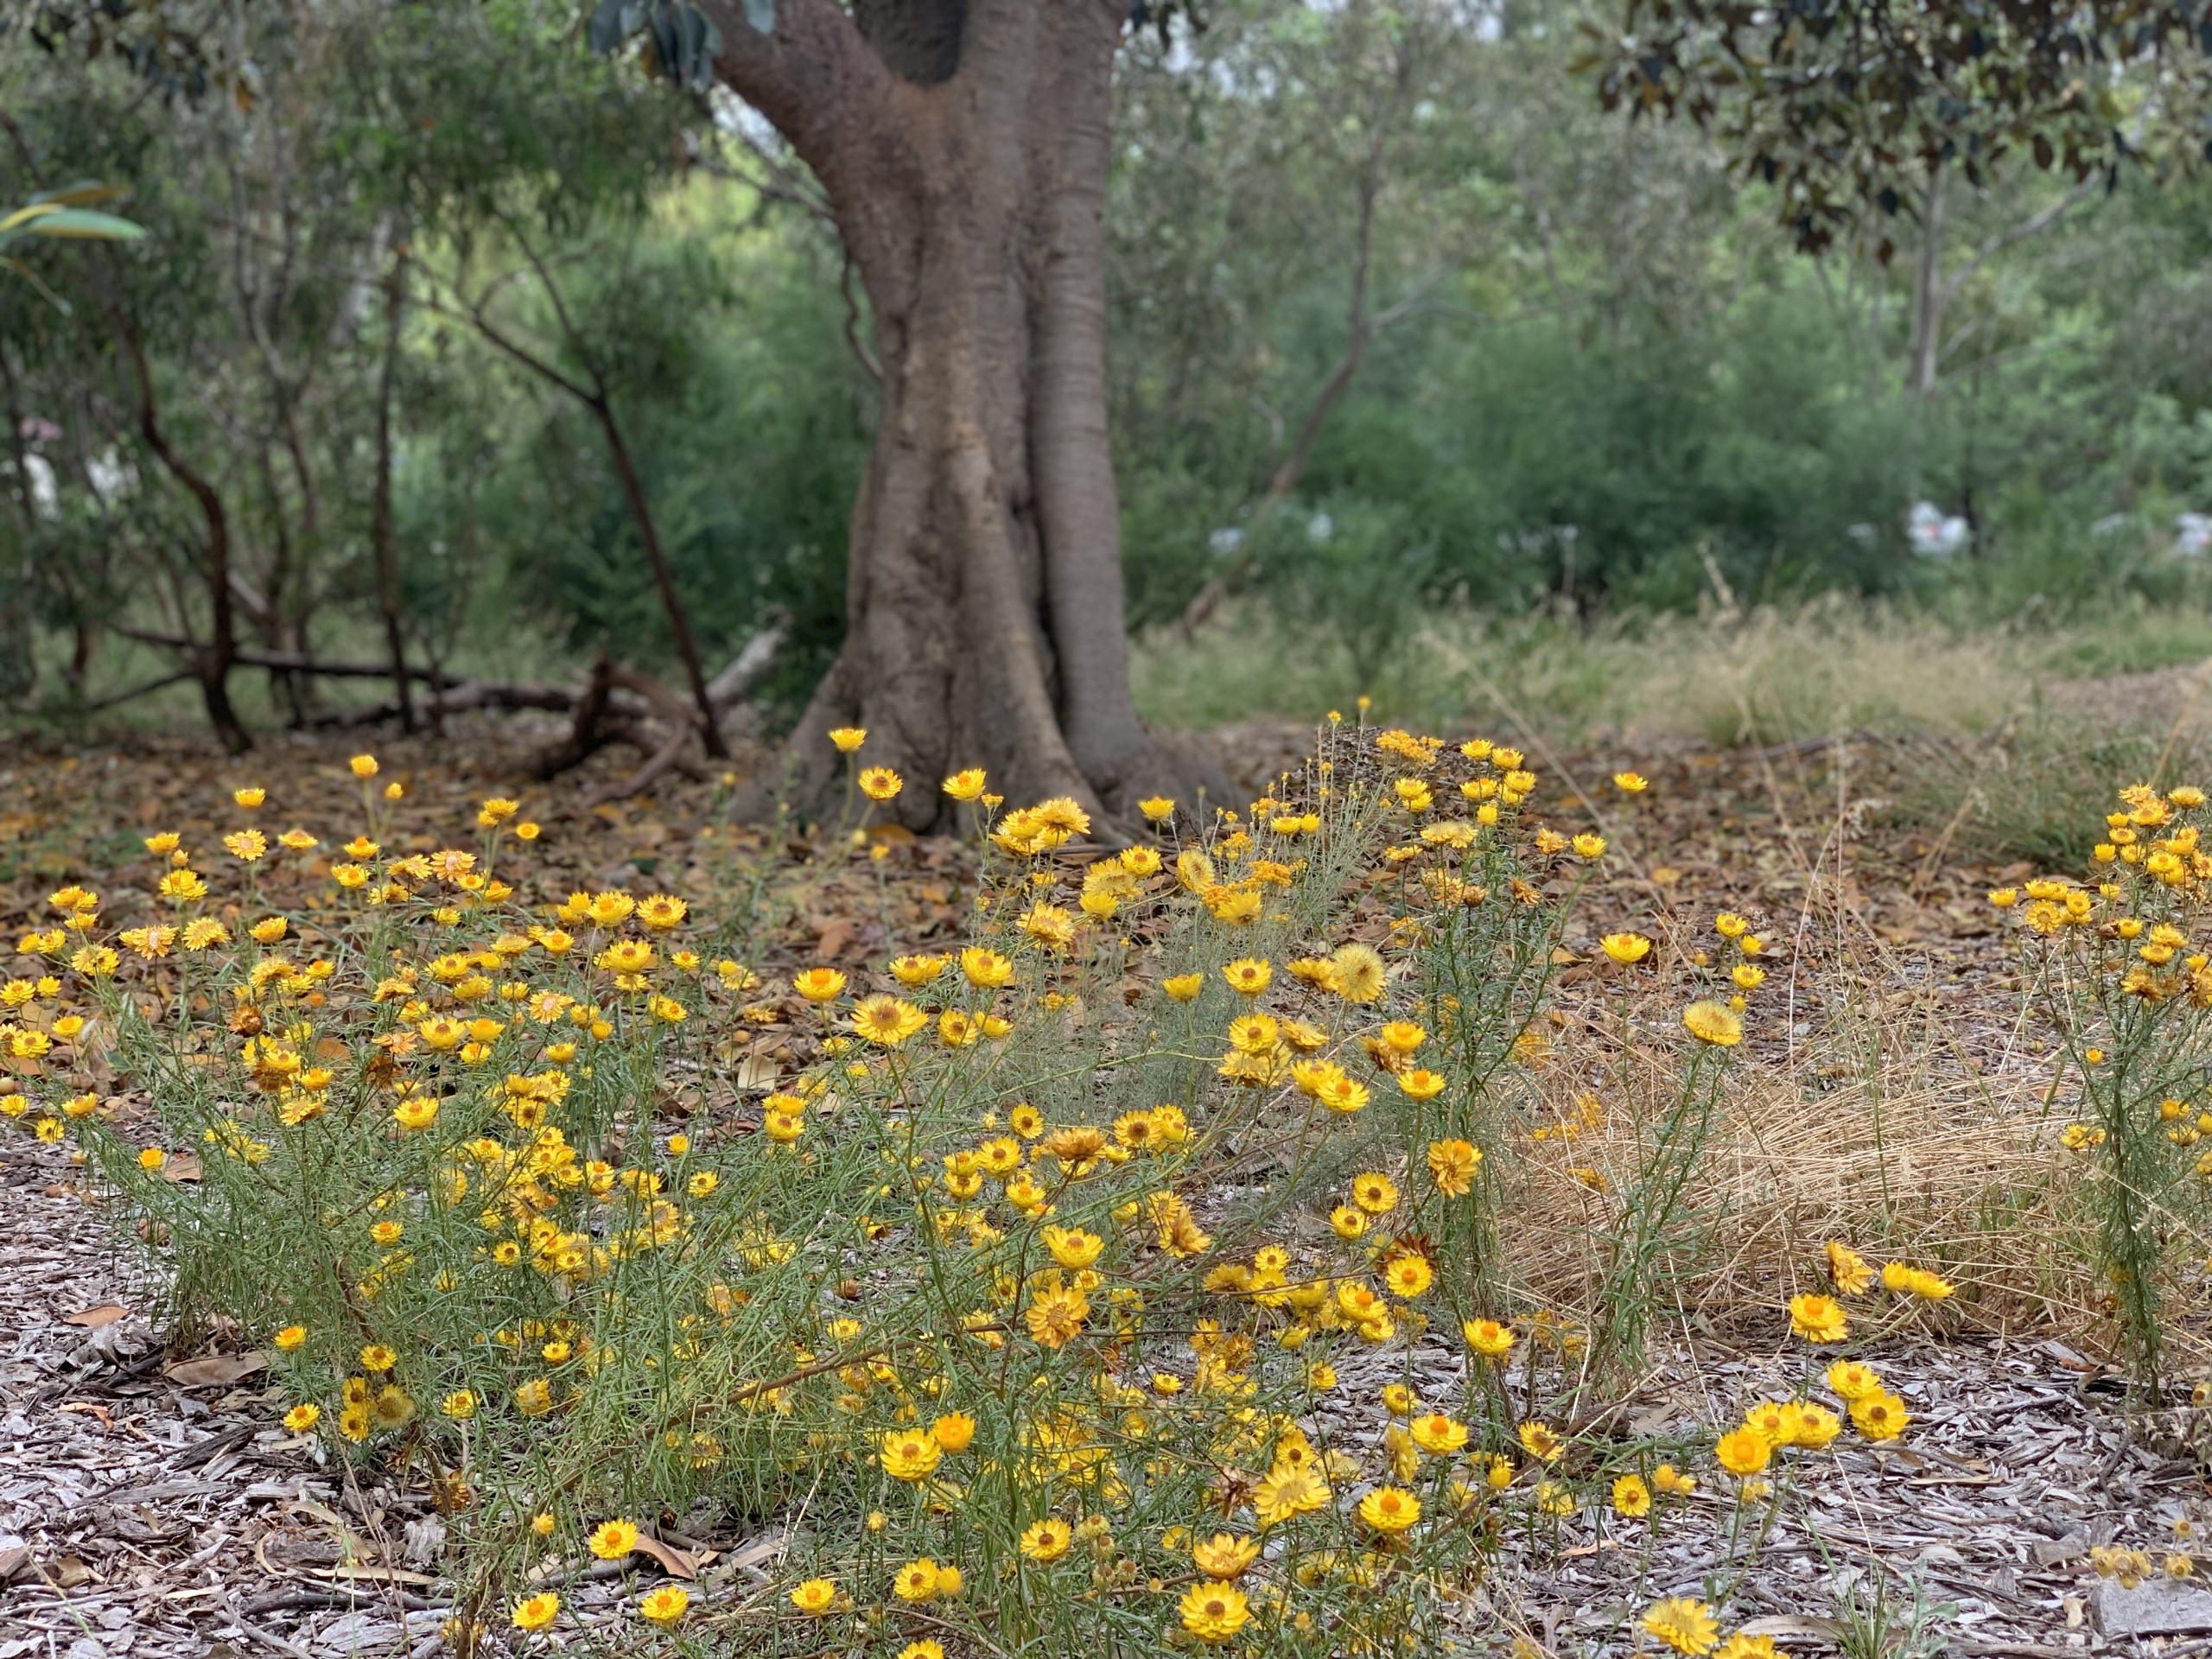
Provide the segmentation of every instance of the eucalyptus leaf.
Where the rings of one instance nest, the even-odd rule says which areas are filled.
[[[720,32],[709,17],[697,7],[688,7],[684,10],[686,61],[684,68],[684,82],[696,90],[704,90],[713,83],[714,61],[722,45]]]
[[[143,227],[111,214],[79,208],[62,208],[32,219],[20,226],[17,233],[61,238],[124,241],[142,239],[146,233]]]
[[[67,207],[82,207],[93,202],[118,200],[129,193],[122,187],[87,179],[59,188],[38,193],[29,199],[30,205],[40,205],[51,202]]]
[[[647,22],[646,30],[652,40],[659,71],[664,75],[681,80],[683,74],[678,21],[669,10],[656,10]]]
[[[602,55],[611,54],[620,45],[624,32],[626,0],[601,0],[594,10],[587,25],[587,43],[590,51]]]
[[[713,63],[722,45],[720,31],[701,9],[685,0],[599,0],[587,27],[587,43],[594,53],[609,55],[634,36],[643,33],[651,41],[654,67],[660,75],[695,91],[703,91],[713,84]],[[757,28],[772,24],[772,3],[748,8]]]
[[[747,24],[757,31],[765,34],[772,32],[775,21],[775,0],[744,0],[744,9]]]

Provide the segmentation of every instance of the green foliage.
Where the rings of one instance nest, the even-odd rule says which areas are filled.
[[[2027,168],[1951,193],[1936,266],[1948,285],[1933,396],[1903,389],[1918,231],[1897,219],[1807,260],[1773,225],[1776,198],[1688,124],[1623,128],[1567,71],[1575,10],[1507,6],[1491,33],[1427,0],[1319,7],[1237,0],[1165,47],[1147,30],[1123,54],[1108,234],[1111,397],[1131,622],[1157,626],[1223,582],[1285,701],[1314,715],[1365,690],[1448,719],[1472,683],[1408,649],[1440,610],[1531,619],[1486,674],[1563,659],[1547,629],[1594,627],[1591,673],[1656,610],[1783,608],[1837,588],[1926,611],[1955,631],[1997,620],[2085,673],[2183,661],[2209,648],[2206,563],[2176,553],[2176,518],[2212,504],[2212,192],[2182,181],[2076,200]],[[126,245],[22,238],[9,251],[38,282],[0,283],[0,537],[12,702],[73,709],[128,683],[102,626],[207,636],[200,510],[145,444],[118,319],[144,340],[162,428],[228,512],[246,646],[361,656],[381,637],[372,533],[385,283],[404,247],[409,285],[395,378],[397,539],[408,651],[451,672],[555,672],[607,644],[664,674],[671,647],[637,528],[592,412],[480,336],[469,305],[565,376],[601,375],[711,671],[764,623],[787,625],[772,701],[796,707],[841,636],[847,519],[871,443],[875,390],[848,346],[838,251],[826,229],[729,180],[731,147],[662,50],[596,54],[555,0],[442,1],[418,16],[353,3],[321,10],[312,35],[282,8],[257,13],[240,41],[147,81],[126,50],[138,26],[69,14],[87,52],[52,57],[0,38],[0,201],[29,201],[54,179],[102,178],[126,194],[67,207],[117,213],[149,233]],[[1916,556],[1904,527],[1917,500],[1971,526],[1948,559]],[[1706,721],[1738,735],[1796,718],[1763,692]],[[272,681],[275,705],[302,720],[349,692]],[[1250,703],[1246,690],[1186,686],[1176,717]],[[1355,272],[1370,333],[1337,399],[1322,401],[1351,350]],[[1269,489],[1314,412],[1317,434],[1292,491]],[[180,29],[213,0],[165,0],[148,16]]]
[[[45,177],[98,175],[128,184],[127,213],[149,233],[127,251],[27,248],[26,267],[42,288],[80,299],[65,311],[28,283],[0,287],[0,533],[12,626],[73,630],[79,644],[63,685],[35,687],[30,641],[10,652],[10,696],[66,709],[91,693],[82,670],[105,626],[205,639],[213,627],[202,508],[147,438],[124,331],[143,342],[156,420],[175,461],[208,483],[227,521],[234,607],[249,647],[347,657],[380,625],[372,534],[378,387],[394,344],[394,521],[409,652],[452,673],[613,643],[645,668],[663,667],[666,627],[602,442],[582,412],[474,335],[458,299],[493,297],[493,315],[572,376],[588,354],[628,427],[705,649],[730,648],[772,616],[791,638],[772,694],[795,702],[835,645],[842,613],[842,524],[868,435],[868,400],[844,345],[820,238],[760,216],[749,192],[677,173],[699,106],[575,41],[562,6],[505,0],[400,16],[376,5],[328,8],[310,38],[283,10],[257,13],[239,41],[253,73],[219,55],[194,67],[164,99],[149,99],[130,42],[91,17],[84,60],[52,59],[0,36],[0,90],[13,147],[0,152],[0,200],[22,200]],[[285,680],[289,714],[304,719],[328,688]],[[382,302],[395,270],[407,283],[396,343]],[[167,0],[162,21],[180,31],[200,15],[195,0]],[[573,337],[550,315],[554,290],[576,307]]]
[[[2212,499],[2196,411],[2212,391],[2202,288],[2191,278],[2210,223],[2201,189],[2133,183],[2107,200],[2073,197],[2026,169],[1979,194],[1956,186],[1935,262],[1948,296],[1933,397],[1903,390],[1916,234],[1899,220],[1806,260],[1771,226],[1772,194],[1731,181],[1725,152],[1686,125],[1622,131],[1567,75],[1559,20],[1510,14],[1500,36],[1449,72],[1464,124],[1403,171],[1433,186],[1399,220],[1378,208],[1377,303],[1401,298],[1462,234],[1464,251],[1421,306],[1376,342],[1323,430],[1284,524],[1386,511],[1393,527],[1361,602],[1398,605],[1401,639],[1422,609],[1462,601],[1488,610],[1567,607],[1580,616],[1700,602],[1789,602],[1832,588],[1897,597],[1955,619],[2079,619],[2139,598],[2158,611],[2202,608],[2194,567],[2174,556],[2174,517]],[[1299,539],[1249,519],[1263,481],[1344,346],[1351,186],[1282,139],[1306,111],[1261,99],[1274,126],[1255,137],[1217,77],[1191,89],[1141,60],[1128,70],[1115,289],[1124,351],[1116,387],[1133,615],[1141,622],[1175,615],[1208,578],[1244,566],[1253,550],[1221,532],[1252,527],[1259,554],[1249,582],[1292,626],[1320,613]],[[1906,509],[1923,499],[1969,523],[1969,544],[1946,560],[1916,556],[1905,536]],[[1235,9],[1216,62],[1268,61],[1266,6]],[[1378,680],[1373,653],[1355,647],[1358,682]]]
[[[2075,1121],[2063,1131],[2062,1144],[2091,1161],[2088,1195],[2099,1223],[2098,1268],[2108,1286],[2125,1367],[2139,1401],[2159,1402],[2166,1302],[2185,1258],[2198,1255],[2205,1235],[2212,1158],[2196,1150],[2206,1127],[2196,1105],[2209,1079],[2203,1050],[2212,978],[2202,955],[2187,954],[2190,924],[2202,916],[2191,879],[2202,791],[2190,785],[2164,796],[2152,785],[2123,788],[2094,856],[2102,880],[2095,892],[2055,882],[2028,884],[2019,912],[2032,1000],[2059,1034],[2066,1065],[2052,1090],[2065,1089]]]
[[[1835,1645],[1847,1659],[1932,1659],[1947,1649],[1951,1640],[1946,1627],[1955,1621],[1961,1610],[1956,1603],[1932,1599],[1925,1582],[1916,1571],[1910,1576],[1897,1575],[1880,1565],[1871,1573],[1855,1566],[1831,1571],[1829,1597]]]
[[[702,650],[721,661],[767,621],[784,621],[789,642],[765,694],[790,707],[804,700],[842,636],[844,520],[869,439],[872,388],[842,340],[835,289],[822,279],[823,250],[799,238],[728,229],[737,207],[730,190],[692,192],[686,216],[658,216],[631,236],[594,238],[561,275],[568,309],[587,350],[605,371]],[[648,663],[673,660],[666,623],[605,442],[586,409],[508,366],[458,331],[450,343],[457,361],[495,386],[496,436],[486,454],[485,431],[465,406],[439,426],[425,466],[409,475],[404,509],[416,546],[448,538],[456,504],[474,475],[470,528],[499,580],[474,621],[522,613],[566,648],[584,652],[606,645]]]
[[[1332,431],[1313,467],[1317,486],[1348,491],[1357,480],[1400,502],[1439,547],[1430,591],[1458,586],[1482,598],[1522,603],[1553,593],[1587,611],[1613,602],[1687,605],[1708,584],[1707,555],[1746,602],[1835,584],[1878,592],[1900,582],[1909,412],[1887,401],[1870,404],[1847,391],[1840,341],[1806,283],[1750,297],[1727,327],[1688,336],[1651,328],[1584,346],[1540,323],[1443,347],[1442,386],[1378,386]],[[1434,356],[1407,372],[1436,374]]]
[[[137,240],[144,235],[143,228],[120,217],[82,206],[83,202],[104,200],[115,194],[111,188],[94,183],[81,184],[61,191],[40,193],[19,208],[0,213],[0,270],[6,270],[39,287],[66,310],[67,302],[46,289],[27,264],[6,253],[10,246],[37,238],[120,242]]]
[[[2202,11],[2194,4],[2144,4],[2141,0],[2022,0],[1998,8],[1893,3],[1895,0],[1815,0],[1781,9],[1743,0],[1631,0],[1610,30],[1586,23],[1590,48],[1575,67],[1594,70],[1605,105],[1637,118],[1663,112],[1719,130],[1748,171],[1777,186],[1783,216],[1802,246],[1817,250],[1853,232],[1869,208],[1898,216],[1932,169],[1954,166],[1979,187],[2010,156],[2082,179],[2112,172],[2145,152],[2192,160],[2203,140],[2189,117],[2205,80]]]
[[[1577,1367],[1522,1357],[1510,1397],[1506,1346],[1459,1348],[1471,1319],[1510,1319],[1529,1294],[1494,1248],[1462,1255],[1515,1201],[1491,1173],[1515,1139],[1474,1146],[1506,1090],[1523,1091],[1584,858],[1529,823],[1512,764],[1358,726],[1338,728],[1242,823],[1095,861],[1062,880],[1068,804],[980,815],[976,944],[899,960],[904,998],[866,994],[826,967],[785,982],[692,950],[746,918],[717,912],[757,872],[716,868],[699,900],[578,894],[551,928],[500,877],[533,879],[489,802],[476,845],[304,873],[304,849],[167,877],[154,919],[111,935],[89,907],[24,943],[87,988],[54,1039],[10,1037],[57,1058],[0,1100],[0,1131],[77,1142],[194,1312],[234,1319],[267,1353],[298,1432],[345,1471],[403,1461],[449,1517],[456,1617],[527,1629],[528,1596],[568,1592],[574,1574],[534,1572],[549,1549],[626,1558],[644,1516],[734,1511],[782,1528],[773,1592],[719,1609],[710,1638],[760,1656],[873,1646],[917,1599],[964,1646],[1164,1652],[1205,1595],[1172,1580],[1215,1526],[1281,1527],[1283,1597],[1253,1595],[1253,1650],[1298,1655],[1324,1618],[1369,1646],[1437,1646],[1449,1613],[1434,1586],[1485,1568],[1515,1530],[1572,1510],[1563,1483],[1510,1479],[1525,1447],[1572,1440]],[[323,903],[311,962],[232,936],[214,908],[264,909],[304,875]],[[1402,1330],[1453,1354],[1451,1408],[1429,1382],[1426,1452],[1388,1405],[1414,1377],[1391,1345]],[[731,1077],[771,1011],[810,1055],[804,1071]],[[1274,961],[1332,944],[1373,885],[1390,955],[1356,941],[1275,976]],[[1357,1563],[1382,1535],[1404,1568],[1358,1587],[1295,1562]],[[391,847],[417,823],[363,780],[361,834]],[[149,1101],[127,1124],[79,1083],[93,1063]],[[1387,841],[1440,829],[1421,868],[1376,861]],[[1436,797],[1486,800],[1484,827],[1428,813]],[[891,1592],[919,1557],[923,1595]]]

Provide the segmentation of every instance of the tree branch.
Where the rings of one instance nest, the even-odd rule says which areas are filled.
[[[390,664],[325,661],[299,653],[249,649],[240,648],[233,657],[238,665],[283,671],[295,671],[338,677],[391,677]],[[207,649],[197,641],[185,636],[117,623],[111,625],[111,631],[124,638],[191,655]],[[416,678],[427,678],[426,671],[417,668],[412,671]]]
[[[554,365],[502,333],[480,309],[480,300],[470,300],[464,295],[458,308],[440,300],[434,290],[423,295],[423,303],[438,314],[470,325],[499,351],[582,402],[588,403],[594,395],[591,389],[574,380]]]
[[[769,672],[779,658],[786,639],[786,624],[778,620],[755,632],[727,666],[709,683],[709,699],[718,709],[728,709],[747,698],[754,685]]]
[[[119,691],[105,695],[84,705],[83,713],[96,713],[128,702],[177,683],[196,678],[196,669],[187,667],[156,677]]]
[[[772,29],[755,30],[734,0],[702,0],[702,10],[715,22],[724,44],[715,68],[723,83],[768,118],[804,162],[828,182],[833,200],[842,194],[830,175],[843,172],[857,127],[874,124],[853,119],[858,114],[884,111],[897,91],[897,79],[868,44],[854,19],[838,0],[778,0]]]
[[[429,667],[409,664],[406,672],[410,680],[431,685],[436,701],[448,710],[481,707],[564,710],[574,707],[577,694],[564,688],[532,683],[454,680]],[[235,661],[241,666],[333,678],[394,679],[394,668],[390,663],[321,659],[307,654],[245,648],[237,653]],[[111,630],[124,638],[194,656],[205,648],[188,637],[114,623]]]
[[[1262,509],[1290,494],[1295,488],[1328,416],[1361,365],[1373,337],[1376,321],[1368,315],[1367,296],[1371,262],[1373,216],[1379,181],[1371,168],[1363,177],[1358,189],[1356,237],[1346,343],[1338,362],[1311,404],[1290,448],[1275,470],[1268,485]]]
[[[1441,270],[1381,314],[1370,315],[1369,300],[1375,212],[1396,114],[1406,101],[1411,74],[1410,60],[1401,58],[1384,117],[1372,122],[1373,137],[1361,167],[1357,187],[1356,225],[1345,345],[1338,362],[1314,397],[1290,448],[1275,469],[1247,525],[1243,547],[1231,566],[1207,582],[1185,607],[1178,622],[1186,639],[1208,618],[1258,557],[1257,533],[1281,504],[1294,492],[1327,419],[1356,375],[1376,335],[1415,312],[1427,292],[1444,275]]]
[[[834,226],[835,211],[817,189],[810,188],[804,175],[777,158],[750,133],[741,129],[728,135],[753,157],[760,169],[758,175],[722,159],[717,152],[720,147],[701,149],[695,162],[710,174],[748,184],[762,199],[782,202]]]
[[[143,342],[135,322],[118,303],[107,307],[112,326],[136,375],[138,391],[137,424],[141,438],[168,474],[191,494],[200,509],[207,528],[205,569],[211,613],[211,643],[199,651],[199,673],[211,722],[226,750],[236,755],[251,748],[251,740],[230,704],[227,690],[228,672],[236,658],[228,518],[216,487],[174,449],[159,419],[155,388]]]
[[[597,359],[586,348],[582,331],[577,327],[569,313],[563,290],[529,237],[504,213],[499,213],[498,219],[520,250],[552,308],[564,337],[583,363],[591,378],[594,396],[603,404],[608,396],[605,378]]]
[[[519,248],[551,307],[563,335],[590,377],[588,386],[575,381],[523,347],[493,331],[480,300],[471,303],[471,321],[494,343],[573,395],[588,411],[601,431],[651,567],[651,570],[695,699],[707,754],[727,759],[728,751],[706,684],[688,613],[683,606],[640,474],[616,418],[606,376],[569,310],[562,288],[527,235],[504,213],[499,219]]]
[[[1993,257],[2017,243],[2035,237],[2053,226],[2072,208],[2103,190],[2103,180],[2100,177],[2083,181],[2062,198],[2009,230],[1990,239],[1943,282],[1945,301],[1954,298],[1971,277]]]
[[[378,373],[375,427],[375,467],[371,512],[371,538],[379,606],[392,672],[403,732],[412,734],[416,723],[404,638],[402,596],[393,498],[395,454],[392,420],[406,290],[407,250],[403,238],[385,280],[385,339]]]

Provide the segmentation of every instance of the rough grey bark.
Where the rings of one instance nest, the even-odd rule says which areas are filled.
[[[982,765],[1010,800],[1068,795],[1123,820],[1147,794],[1226,798],[1217,769],[1144,728],[1131,702],[1115,481],[1107,440],[1103,214],[1109,157],[1112,65],[1128,9],[1115,0],[861,0],[849,15],[835,0],[779,0],[772,31],[753,31],[738,5],[709,0],[725,41],[721,78],[770,119],[821,181],[870,300],[884,396],[878,433],[849,525],[847,640],[777,765],[740,805],[760,812],[780,795],[807,814],[833,800],[841,767],[825,733],[846,723],[869,728],[865,760],[896,766],[911,781],[895,807],[910,827],[931,828],[944,810],[937,780],[959,767]]]

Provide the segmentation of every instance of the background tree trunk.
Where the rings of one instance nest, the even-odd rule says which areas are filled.
[[[1013,802],[1064,794],[1125,821],[1147,794],[1226,802],[1218,766],[1147,731],[1131,702],[1115,483],[1107,438],[1103,218],[1109,155],[1112,66],[1127,9],[1113,0],[913,0],[860,3],[849,16],[830,0],[785,0],[769,35],[751,29],[735,6],[714,7],[727,42],[722,76],[776,124],[822,180],[872,303],[884,397],[877,438],[849,525],[848,638],[777,765],[758,778],[739,808],[759,813],[780,796],[804,815],[819,816],[836,798],[841,765],[825,734],[839,724],[868,728],[868,761],[896,766],[910,781],[895,810],[911,828],[931,828],[945,810],[938,780],[956,768],[981,765]]]
[[[392,671],[402,731],[411,734],[416,728],[410,679],[405,654],[402,593],[393,505],[394,441],[392,422],[397,367],[401,354],[405,302],[407,252],[403,237],[385,279],[385,340],[378,375],[375,429],[375,474],[371,514],[371,537],[385,645]]]
[[[237,653],[234,598],[232,588],[230,529],[226,508],[213,484],[174,449],[161,423],[148,356],[137,326],[119,308],[111,308],[111,315],[135,374],[138,396],[137,425],[142,440],[168,473],[191,494],[201,511],[207,538],[202,562],[208,597],[210,639],[195,649],[195,666],[209,722],[228,753],[239,755],[252,748],[252,741],[229,698],[228,680]]]
[[[1915,274],[1911,334],[1909,345],[1906,384],[1908,391],[1923,400],[1934,397],[1937,384],[1944,303],[1948,296],[1941,264],[1944,224],[1944,175],[1940,162],[1931,170],[1923,201],[1920,241]]]

